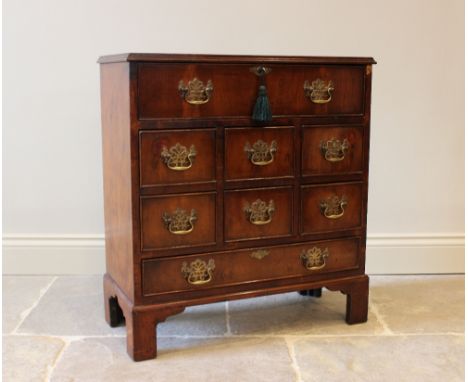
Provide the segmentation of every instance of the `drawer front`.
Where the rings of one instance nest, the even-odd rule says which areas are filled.
[[[302,186],[302,234],[340,230],[361,227],[362,200],[362,183],[350,183],[348,184],[338,184],[306,186]]]
[[[363,136],[363,127],[347,127],[303,126],[302,156],[302,174],[306,176],[309,175],[327,175],[362,172],[363,160],[362,144]]]
[[[201,193],[199,194],[186,194],[170,196],[163,196],[145,197],[141,198],[141,232],[142,250],[150,250],[192,246],[201,245],[213,245],[215,242],[215,229],[216,225],[215,212],[215,206],[216,200],[215,193]]]
[[[216,138],[214,129],[205,129],[207,130],[140,132],[140,182],[142,187],[159,185],[200,182],[215,181],[215,166]]]
[[[194,118],[217,117],[250,117],[258,94],[259,78],[250,70],[261,64],[191,64],[141,63],[138,68],[138,109],[140,119],[167,118]],[[266,65],[271,71],[265,78],[272,113],[277,116],[292,115],[363,115],[364,106],[364,66],[302,65],[273,65]]]
[[[263,281],[311,276],[329,272],[334,272],[354,269],[358,268],[360,243],[359,238],[305,243],[285,246],[259,248],[239,251],[187,256],[172,258],[151,259],[143,261],[143,294],[147,296],[160,294],[213,288],[239,284],[250,284]]]
[[[276,188],[255,189],[239,191],[231,191],[225,192],[224,209],[224,232],[226,241],[259,239],[263,238],[284,237],[292,235],[292,201],[293,197],[292,188],[288,187]]]
[[[294,127],[275,127],[273,128],[226,128],[225,133],[225,177],[227,180],[284,177],[292,177],[294,170],[293,164],[294,142]]]

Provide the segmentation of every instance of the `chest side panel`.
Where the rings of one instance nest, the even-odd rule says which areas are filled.
[[[129,68],[129,63],[114,63],[112,64],[101,65],[101,100],[104,190],[105,239],[106,249],[106,264],[107,272],[116,281],[127,296],[132,300],[134,295],[132,214],[131,165],[130,119]]]

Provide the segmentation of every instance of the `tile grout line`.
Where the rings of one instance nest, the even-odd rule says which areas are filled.
[[[12,334],[17,334],[18,330],[25,320],[30,314],[37,306],[42,298],[47,292],[50,288],[55,282],[58,278],[58,276],[55,276],[48,284],[39,291],[39,296],[33,304],[28,308],[21,312],[20,316],[20,320],[18,324],[16,326],[11,333]]]
[[[458,336],[463,337],[465,332],[434,332],[404,333],[386,333],[379,334],[369,333],[317,334],[290,334],[286,335],[289,339],[302,338],[342,338],[365,337],[394,337],[417,336]],[[127,338],[125,334],[119,335],[56,335],[36,333],[19,333],[13,334],[4,334],[3,337],[39,337],[61,339],[72,342],[87,339]],[[158,338],[175,338],[188,339],[223,338],[227,335],[176,335],[158,335]],[[272,339],[285,338],[284,334],[236,334],[232,337],[241,338],[268,338]]]
[[[287,336],[283,336],[283,338],[286,344],[288,351],[289,356],[291,360],[291,366],[295,374],[296,378],[296,382],[303,382],[299,366],[298,365],[296,358],[294,346],[292,342],[291,341],[291,337]]]
[[[393,337],[416,336],[465,336],[464,332],[428,332],[412,333],[408,332],[396,333],[384,333],[380,334],[370,333],[365,333],[321,334],[288,334],[287,337],[292,338],[338,338],[361,337]],[[269,338],[273,339],[284,338],[285,334],[234,334],[233,337],[240,338]],[[158,338],[180,338],[184,339],[191,338],[222,338],[227,335],[159,335]],[[98,336],[87,336],[87,338],[103,338]],[[126,337],[122,335],[121,338]]]
[[[394,335],[394,333],[389,327],[382,315],[379,311],[376,304],[370,299],[370,308],[369,310],[374,314],[376,318],[378,323],[382,326],[384,330],[383,334],[386,335]]]
[[[66,350],[70,345],[71,341],[68,340],[62,337],[62,341],[64,341],[64,344],[62,348],[57,355],[51,364],[47,366],[46,373],[44,380],[46,382],[50,382],[53,372],[54,371],[57,364],[58,364]]]
[[[225,303],[225,311],[226,327],[226,331],[225,336],[232,336],[231,328],[230,323],[230,319],[228,302],[227,300]]]
[[[4,334],[3,337],[37,337],[46,338],[59,339],[70,342],[77,341],[81,341],[87,339],[89,339],[126,338],[126,335],[122,334],[123,335],[59,335],[39,333],[32,333],[23,332],[19,333]],[[169,338],[173,337],[178,338],[178,337],[185,338],[189,338],[182,336],[163,336],[160,338]],[[196,335],[194,338],[198,338]],[[213,338],[217,338],[214,335]],[[202,338],[202,336],[199,337]]]

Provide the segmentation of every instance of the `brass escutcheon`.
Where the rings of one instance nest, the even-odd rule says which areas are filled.
[[[273,201],[274,200],[270,200],[268,204],[264,201],[258,199],[250,204],[246,204],[243,209],[246,214],[247,218],[252,224],[257,225],[262,225],[269,224],[272,220],[272,216],[275,211],[275,205]]]
[[[329,255],[328,248],[323,249],[323,250],[317,247],[312,248],[307,250],[303,250],[299,258],[302,260],[303,265],[307,270],[314,271],[322,269],[326,266],[326,259]]]
[[[320,144],[322,154],[327,161],[332,162],[338,162],[344,160],[345,155],[349,148],[349,143],[347,139],[341,141],[337,139],[333,138],[331,140],[325,141],[321,141]]]
[[[270,67],[260,66],[254,66],[256,67],[251,67],[249,70],[253,73],[259,77],[265,76],[266,74],[270,73],[272,69]]]
[[[332,93],[334,90],[334,86],[332,81],[329,81],[327,85],[322,79],[316,79],[310,83],[306,80],[304,83],[304,89],[305,95],[309,98],[311,102],[318,104],[324,104],[330,102],[332,98]]]
[[[212,280],[212,275],[215,268],[215,264],[214,259],[209,259],[208,263],[200,259],[196,259],[189,264],[188,266],[187,262],[183,262],[181,272],[183,276],[187,282],[193,285],[200,285],[208,283]]]
[[[206,85],[201,81],[197,78],[193,78],[193,79],[189,81],[187,85],[185,85],[184,81],[180,80],[178,88],[179,94],[186,102],[192,105],[199,105],[207,103],[210,99],[214,89],[211,80],[208,80]]]
[[[345,207],[347,206],[347,200],[345,196],[339,197],[335,195],[331,197],[326,200],[322,200],[320,203],[320,208],[323,216],[329,219],[336,219],[340,218],[344,215],[345,211]]]
[[[193,231],[194,227],[194,223],[197,219],[197,213],[193,208],[189,215],[186,211],[180,208],[178,208],[171,214],[164,212],[162,216],[163,223],[164,223],[168,231],[172,234],[179,235],[183,235],[188,234]]]
[[[163,163],[165,163],[168,168],[175,171],[183,171],[187,170],[191,168],[194,160],[197,153],[193,144],[188,149],[184,146],[179,143],[175,143],[177,144],[167,149],[166,145],[162,147],[161,156]]]
[[[251,257],[255,259],[260,260],[269,255],[270,252],[268,250],[260,249],[262,250],[258,250],[251,253],[250,256]]]
[[[244,152],[246,152],[247,156],[251,163],[258,166],[262,166],[267,165],[273,162],[275,158],[274,156],[277,151],[277,142],[273,140],[269,146],[266,142],[261,140],[257,140],[252,146],[247,142],[244,147]]]

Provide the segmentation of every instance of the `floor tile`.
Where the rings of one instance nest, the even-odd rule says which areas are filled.
[[[283,382],[296,381],[285,342],[281,339],[239,339],[229,338],[195,339],[166,338],[160,339],[158,359],[135,363],[125,353],[125,340],[114,338],[101,339],[88,339],[72,343],[64,353],[52,376],[52,381],[61,382],[72,376],[75,382],[86,381],[138,381],[211,382],[228,381]]]
[[[54,278],[51,276],[3,276],[2,285],[3,289],[2,293],[3,301],[2,305],[3,309],[2,311],[3,333],[11,333],[20,322],[22,318],[22,313],[33,306],[40,296],[41,290],[47,287]]]
[[[451,276],[397,276],[389,277],[377,276],[371,277],[371,300],[376,306],[380,314],[391,330],[398,333],[417,333],[464,332],[464,276],[455,275]]]
[[[127,331],[123,325],[116,328],[110,328],[104,319],[104,305],[102,291],[102,276],[84,276],[82,277],[59,277],[36,307],[25,320],[19,329],[19,333],[38,334],[63,335],[71,336],[110,335],[123,336]],[[158,325],[158,335],[162,336],[181,335],[222,335],[226,332],[225,303],[219,303],[192,307],[188,307],[182,314],[169,317],[166,321]]]
[[[163,323],[158,324],[157,330],[158,336],[191,336],[214,335],[223,335],[227,332],[226,323],[226,305],[223,301],[222,303],[217,303],[190,307],[186,308],[184,312],[180,314],[168,317]]]
[[[375,336],[361,337],[307,338],[296,340],[293,345],[302,380],[306,382],[320,381],[335,382],[349,381],[390,382],[432,382],[448,381],[452,382],[463,381],[464,369],[464,336],[428,335],[414,335],[412,336]]]
[[[56,338],[42,337],[18,336],[3,336],[3,357],[2,374],[4,382],[30,382],[44,381],[47,375],[48,367],[52,366],[59,354],[65,343],[61,340]]]
[[[354,334],[358,333],[375,334],[383,333],[384,329],[379,323],[373,313],[369,312],[368,322],[363,324],[349,325],[345,323],[346,296],[338,292],[332,292],[324,290],[321,298],[307,297],[301,296],[296,292],[229,302],[228,306],[230,327],[233,334],[253,334],[257,335],[268,334]]]
[[[18,330],[20,333],[54,335],[125,335],[124,327],[110,328],[104,319],[104,311],[102,287],[102,276],[65,276],[58,278],[43,297],[38,305],[29,315]]]
[[[101,276],[64,276],[57,279],[27,316],[16,334],[4,335],[3,356],[5,381],[43,381],[48,370],[64,346],[65,340],[38,335],[78,336],[83,338],[73,338],[52,372],[52,381],[201,381],[297,381],[285,339],[277,336],[292,335],[289,339],[303,381],[424,381],[462,381],[464,372],[464,342],[464,276],[371,276],[371,307],[368,323],[349,326],[345,322],[346,295],[324,289],[322,298],[305,297],[292,293],[187,308],[184,313],[170,317],[158,326],[158,356],[156,360],[135,363],[126,355],[125,327],[109,328],[104,320]],[[11,331],[20,322],[22,312],[31,308],[44,288],[52,281],[52,277],[6,276],[3,281],[4,330]]]

